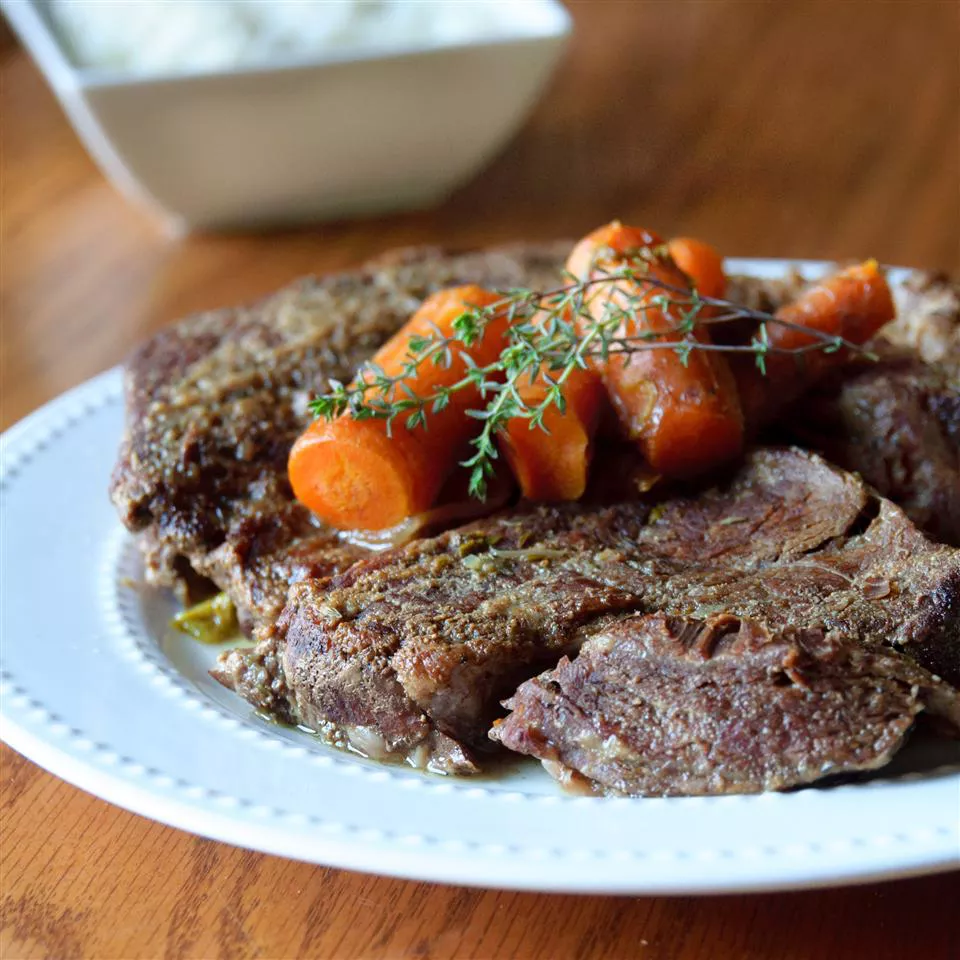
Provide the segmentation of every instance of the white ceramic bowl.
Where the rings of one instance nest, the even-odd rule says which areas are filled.
[[[327,51],[311,60],[206,73],[187,72],[145,76],[77,67],[70,61],[37,0],[0,0],[4,12],[40,67],[87,148],[106,175],[126,196],[163,214],[171,229],[226,228],[313,221],[425,206],[438,201],[487,163],[520,125],[559,58],[570,27],[569,15],[555,0],[518,0],[509,4],[508,31],[498,39],[339,57]]]

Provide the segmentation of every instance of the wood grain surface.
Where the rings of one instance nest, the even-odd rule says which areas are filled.
[[[509,240],[577,235],[612,217],[711,240],[727,254],[842,258],[873,255],[886,262],[960,270],[960,4],[954,2],[598,2],[570,4],[577,26],[566,61],[522,132],[484,173],[440,208],[416,214],[271,234],[168,238],[112,190],[87,157],[33,65],[14,45],[0,44],[2,243],[0,267],[0,419],[4,428],[56,394],[117,362],[143,337],[186,312],[252,299],[302,274],[344,267],[393,246],[426,241],[464,247]],[[118,810],[59,781],[3,747],[0,885],[0,955],[5,958],[294,957],[628,957],[724,960],[730,958],[960,957],[957,874],[842,890],[713,898],[578,898],[479,891],[390,880],[312,867],[195,838]]]

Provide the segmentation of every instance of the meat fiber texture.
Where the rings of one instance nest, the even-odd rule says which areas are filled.
[[[775,638],[789,630],[823,634],[829,641],[885,654],[925,680],[909,710],[925,708],[956,724],[960,719],[954,690],[934,678],[960,682],[960,551],[927,541],[894,504],[875,497],[859,479],[802,450],[757,450],[724,485],[653,506],[635,501],[604,508],[540,507],[510,512],[361,561],[335,577],[296,583],[275,629],[253,653],[234,652],[223,661],[218,677],[260,705],[282,710],[339,743],[374,745],[376,755],[402,757],[445,771],[467,771],[484,748],[502,697],[631,614],[657,612],[698,621],[720,614],[753,621]],[[837,771],[849,767],[839,750],[833,758]],[[444,748],[435,756],[431,745],[440,737]]]
[[[880,362],[856,364],[810,393],[784,421],[792,439],[827,456],[831,461],[856,472],[881,493],[898,503],[918,526],[940,541],[960,546],[960,384],[942,363],[923,363],[912,353],[880,345]]]
[[[801,786],[831,774],[873,770],[885,764],[902,744],[918,714],[935,699],[956,717],[957,693],[903,656],[879,647],[865,647],[846,641],[837,632],[789,627],[773,630],[761,621],[719,613],[701,620],[652,614],[621,619],[586,642],[574,659],[563,658],[556,668],[521,685],[507,704],[511,714],[496,725],[490,735],[512,750],[537,757],[565,785],[591,792],[624,795],[691,795],[757,792]]]

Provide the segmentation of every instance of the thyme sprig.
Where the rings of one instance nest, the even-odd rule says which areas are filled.
[[[480,423],[471,456],[460,464],[470,470],[469,494],[483,500],[498,457],[496,439],[510,419],[528,419],[530,428],[548,431],[543,418],[552,407],[565,412],[563,385],[576,370],[586,369],[592,360],[659,349],[672,349],[685,365],[693,351],[752,355],[757,368],[766,376],[768,356],[849,350],[870,355],[858,344],[776,316],[668,283],[649,272],[649,266],[662,253],[656,248],[632,252],[613,267],[597,265],[587,281],[568,275],[566,284],[544,293],[521,288],[506,291],[492,304],[467,310],[453,322],[451,336],[436,328],[428,336],[411,336],[401,371],[390,376],[372,361],[363,365],[350,385],[331,379],[329,392],[310,401],[314,416],[331,420],[348,413],[355,419],[384,419],[389,436],[398,418],[407,430],[427,429],[430,416],[447,408],[457,394],[471,387],[478,392],[483,406],[465,409],[465,414]],[[505,313],[509,321],[505,347],[493,362],[478,366],[470,352],[493,321]],[[757,325],[749,344],[706,343],[697,337],[697,327],[749,320]],[[420,396],[411,387],[419,369],[428,363],[450,369],[457,357],[463,362],[463,374],[457,381]],[[810,343],[786,350],[769,343],[768,330],[774,323],[809,335]],[[655,332],[643,330],[636,317],[653,309],[668,321]],[[522,399],[521,388],[540,381],[544,384],[543,400],[531,404]],[[599,318],[592,301],[602,297]],[[634,281],[634,294],[621,281]]]

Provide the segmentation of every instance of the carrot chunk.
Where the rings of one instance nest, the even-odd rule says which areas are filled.
[[[508,421],[499,442],[500,448],[527,499],[548,502],[580,499],[586,489],[594,434],[596,430],[604,397],[602,381],[594,371],[576,369],[561,386],[564,411],[552,404],[543,415],[543,428],[532,426],[528,418],[516,417]],[[550,387],[543,377],[546,372],[542,367],[539,375],[531,382],[521,383],[518,389],[521,398],[530,408],[542,404]]]
[[[427,413],[427,425],[407,428],[402,415],[393,422],[389,437],[384,419],[356,419],[348,413],[332,421],[317,419],[296,442],[288,460],[288,475],[296,498],[319,517],[336,528],[352,530],[384,530],[431,507],[477,424],[465,412],[481,403],[479,392],[471,385],[452,393],[445,409]],[[471,285],[442,291],[428,298],[404,327],[379,349],[372,362],[390,377],[401,375],[409,355],[411,337],[452,336],[456,319],[472,308],[487,306],[499,300],[499,295]],[[414,396],[427,397],[462,380],[468,366],[455,348],[449,365],[436,365],[429,358],[401,382]],[[486,328],[483,337],[466,351],[477,365],[484,366],[497,358],[505,345],[508,317],[498,315]],[[390,398],[401,398],[407,395],[401,387]]]
[[[682,299],[690,289],[690,281],[665,252],[660,238],[646,230],[624,226],[615,222],[590,234],[576,246],[567,263],[568,270],[582,280],[598,279],[627,265],[631,256],[646,248],[646,271],[644,276],[598,283],[588,293],[589,312],[598,322],[614,308],[628,315],[617,332],[618,337],[657,334],[656,341],[661,346],[628,354],[613,353],[599,365],[607,391],[626,434],[638,443],[653,471],[669,476],[683,477],[703,472],[740,454],[743,442],[743,420],[734,379],[724,357],[693,348],[685,360],[669,345],[684,339],[676,329],[683,319],[682,307],[661,303],[665,290],[658,284],[667,284],[681,293],[666,292],[667,298]],[[709,333],[699,326],[691,334],[699,343],[710,344]]]
[[[676,264],[690,279],[699,293],[704,297],[723,298],[726,290],[726,278],[723,267],[723,259],[713,246],[695,238],[682,237],[671,239],[668,243],[668,252]]]
[[[870,260],[839,272],[810,287],[795,301],[777,310],[774,316],[794,326],[771,323],[767,325],[767,343],[773,349],[799,351],[824,342],[813,331],[860,345],[865,344],[887,323],[894,318],[895,310],[890,288],[876,261]],[[849,350],[840,349],[830,353],[818,350],[791,355],[771,353],[765,358],[766,376],[758,369],[753,358],[739,357],[734,365],[746,422],[755,430],[772,421],[785,406],[799,397],[825,373],[849,360]]]

